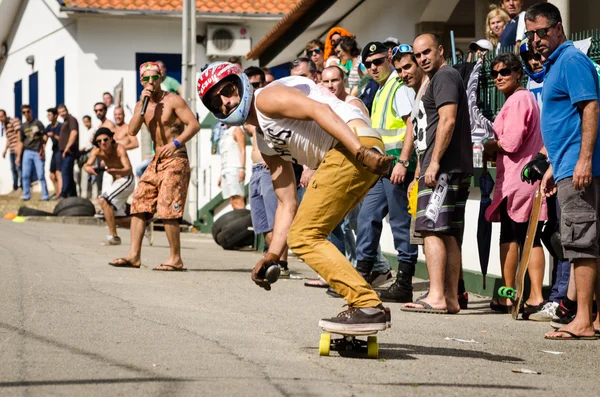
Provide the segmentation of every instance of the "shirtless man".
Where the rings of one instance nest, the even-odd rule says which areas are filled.
[[[322,320],[318,325],[333,330],[385,330],[390,319],[389,315],[376,294],[345,257],[326,237],[354,206],[359,203],[380,176],[387,173],[394,158],[382,155],[385,146],[379,137],[370,127],[369,119],[356,108],[326,93],[311,80],[296,76],[280,79],[255,92],[246,75],[234,65],[224,62],[209,64],[198,80],[198,93],[205,106],[222,122],[228,125],[240,125],[246,123],[257,127],[257,144],[270,171],[278,201],[271,244],[267,252],[252,269],[252,280],[259,286],[270,290],[270,284],[265,278],[266,268],[278,262],[286,247],[286,240],[293,252],[327,281],[333,289],[348,301],[349,309],[332,318]],[[299,209],[296,202],[296,185],[292,165],[293,161],[317,169]]]
[[[119,144],[123,146],[127,150],[131,150],[139,147],[138,137],[134,136],[130,136],[128,133],[129,129],[129,125],[124,122],[124,111],[122,107],[116,107],[114,110],[115,126],[113,130],[114,132],[114,140]]]
[[[104,185],[104,190],[99,197],[99,203],[102,208],[105,220],[109,229],[109,233],[106,240],[101,243],[103,245],[121,245],[121,240],[117,233],[116,227],[117,223],[121,226],[125,227],[129,227],[129,219],[122,219],[126,217],[126,202],[128,198],[134,190],[135,186],[132,168],[125,148],[113,139],[114,133],[106,127],[101,127],[95,133],[93,139],[93,143],[95,147],[91,151],[87,162],[83,168],[88,174],[98,176],[95,165],[97,159],[102,161],[105,166],[104,171],[108,173],[112,176],[112,183],[108,186]]]
[[[333,94],[339,99],[352,105],[358,108],[368,117],[370,117],[368,111],[363,102],[357,97],[349,95],[345,90],[346,78],[341,68],[337,66],[329,66],[322,71],[322,78],[321,83]]]
[[[129,135],[136,137],[143,123],[147,127],[155,146],[156,155],[143,174],[135,191],[131,211],[131,247],[127,256],[114,260],[108,264],[115,266],[140,268],[141,264],[141,244],[144,236],[145,224],[156,212],[158,219],[162,219],[170,246],[170,256],[163,264],[156,266],[153,270],[168,271],[180,271],[184,269],[180,251],[180,221],[183,216],[190,176],[189,163],[185,145],[199,130],[200,126],[191,110],[180,96],[162,91],[160,85],[161,81],[160,68],[155,62],[146,62],[139,67],[140,83],[145,87],[135,108],[133,117],[129,125]],[[141,114],[145,97],[149,98],[145,115]]]
[[[115,126],[115,124],[105,116],[107,116],[107,107],[103,102],[99,102],[94,105],[94,111],[97,117],[101,122],[99,126],[99,128],[105,127],[111,130],[114,130]]]

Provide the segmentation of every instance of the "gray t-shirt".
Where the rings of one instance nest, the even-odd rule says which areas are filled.
[[[26,150],[39,151],[42,145],[43,137],[45,134],[45,127],[39,120],[35,119],[31,123],[23,122],[21,126],[21,140],[23,144],[23,149]]]
[[[415,145],[420,162],[421,173],[422,175],[430,164],[439,120],[438,109],[444,105],[454,103],[458,105],[455,127],[451,140],[440,162],[440,173],[473,173],[473,155],[471,139],[471,132],[466,91],[460,73],[453,68],[445,66],[441,68],[435,73],[419,103],[419,112],[413,112],[412,118],[414,129]]]

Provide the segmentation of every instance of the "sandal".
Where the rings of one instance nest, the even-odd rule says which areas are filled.
[[[131,268],[135,268],[139,269],[142,265],[138,266],[135,265],[130,261],[125,258],[119,258],[111,262],[108,262],[109,265],[116,267]]]
[[[153,268],[154,271],[168,271],[166,272],[172,271],[179,272],[183,271],[187,271],[187,269],[182,266],[183,267],[178,267],[173,265],[167,264],[162,264]]]

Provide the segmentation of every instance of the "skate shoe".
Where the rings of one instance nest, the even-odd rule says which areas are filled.
[[[328,319],[323,319],[319,321],[319,326],[332,332],[340,331],[343,332],[358,332],[381,331],[385,330],[388,326],[388,317],[387,313],[384,309],[376,308],[360,308],[351,307],[343,311],[336,316]],[[389,318],[391,323],[391,312]]]

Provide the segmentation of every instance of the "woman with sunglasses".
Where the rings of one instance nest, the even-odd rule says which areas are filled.
[[[491,222],[500,222],[500,257],[503,285],[514,286],[519,257],[519,250],[523,248],[536,189],[539,187],[539,183],[531,185],[521,180],[521,169],[533,159],[543,146],[540,124],[540,111],[534,96],[522,86],[523,68],[519,58],[511,53],[503,53],[491,61],[491,75],[497,88],[506,96],[506,102],[494,122],[495,139],[483,141],[484,149],[489,156],[496,156],[497,176],[493,200],[486,212],[486,219]],[[524,319],[541,310],[544,302],[542,290],[545,262],[544,252],[541,243],[541,230],[544,220],[547,220],[547,208],[544,200],[538,224],[528,271],[531,284],[529,296],[525,302]],[[510,312],[511,300],[495,298],[490,304],[492,310],[505,313]]]
[[[315,64],[319,72],[324,69],[324,53],[323,49],[324,47],[323,43],[319,40],[315,39],[308,42],[305,48],[306,53],[306,57],[312,60]]]

